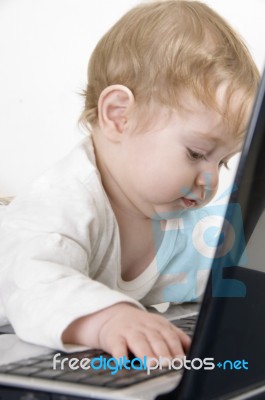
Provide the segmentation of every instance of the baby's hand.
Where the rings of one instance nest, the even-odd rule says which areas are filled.
[[[99,348],[109,353],[114,357],[118,358],[124,356],[128,357],[129,352],[142,359],[145,355],[148,358],[157,358],[161,357],[172,358],[182,355],[188,351],[190,344],[190,338],[181,330],[177,328],[163,317],[143,311],[127,303],[119,303],[89,316],[81,318],[73,322],[66,330],[63,335],[63,341],[66,343],[74,343],[86,345],[96,348]]]

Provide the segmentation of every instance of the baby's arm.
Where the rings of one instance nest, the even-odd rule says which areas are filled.
[[[178,339],[178,334],[172,334],[172,328],[165,320],[141,310],[141,305],[135,300],[107,286],[101,282],[93,279],[99,270],[93,270],[91,259],[101,252],[103,257],[113,239],[111,226],[112,218],[104,207],[104,200],[92,197],[101,189],[95,185],[95,178],[92,173],[85,179],[82,174],[82,181],[72,176],[72,171],[87,171],[89,166],[83,153],[80,149],[41,177],[19,197],[11,203],[0,227],[0,289],[1,293],[0,306],[20,338],[29,342],[62,350],[62,332],[64,341],[68,343],[78,343],[101,348],[115,355],[125,355],[129,350],[140,356],[158,353],[159,341],[165,343],[177,340],[178,349],[185,348],[184,339]],[[103,232],[106,243],[105,250],[100,250]],[[115,268],[115,252],[113,252],[113,263]],[[161,350],[161,355],[168,353]],[[174,346],[169,344],[170,350]]]
[[[149,358],[157,358],[162,357],[173,358],[187,352],[190,345],[190,338],[182,331],[169,322],[164,317],[143,311],[128,303],[123,302],[114,305],[88,316],[83,317],[76,320],[67,327],[63,334],[62,339],[64,343],[72,343],[86,345],[95,348],[99,348],[109,353],[114,357],[118,358],[123,356],[127,356],[130,351],[137,357],[142,358],[146,356]]]

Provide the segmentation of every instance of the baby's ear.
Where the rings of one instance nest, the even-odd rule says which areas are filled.
[[[111,85],[104,89],[101,94],[99,99],[98,106],[98,120],[100,129],[110,140],[115,141],[119,141],[125,128],[128,121],[128,117],[133,106],[135,101],[132,92],[126,86],[120,85]]]

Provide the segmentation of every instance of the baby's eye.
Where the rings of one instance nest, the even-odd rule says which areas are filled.
[[[205,160],[205,155],[194,151],[190,149],[186,149],[188,150],[188,155],[190,159],[194,161],[199,160]]]
[[[229,169],[228,162],[223,160],[221,162],[220,160],[219,167],[220,169],[223,165],[228,171]]]

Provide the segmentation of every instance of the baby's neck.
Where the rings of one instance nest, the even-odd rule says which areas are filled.
[[[122,185],[117,178],[117,175],[119,175],[113,166],[115,163],[114,158],[115,160],[116,154],[113,155],[111,149],[106,147],[106,143],[102,139],[101,134],[92,136],[94,147],[96,161],[97,167],[100,173],[102,184],[104,188],[108,198],[112,206],[116,210],[124,211],[123,214],[131,215],[132,218],[142,219],[146,220],[146,218],[137,208]]]
[[[101,176],[102,183],[117,221],[119,228],[121,248],[121,274],[123,279],[127,281],[134,279],[142,273],[151,263],[155,256],[152,227],[152,221],[140,212],[128,197],[123,189],[119,184],[107,166],[104,155],[104,144],[100,144],[100,138],[95,136],[94,141],[95,153],[97,166]],[[108,162],[110,162],[111,154],[111,150],[108,154]]]

